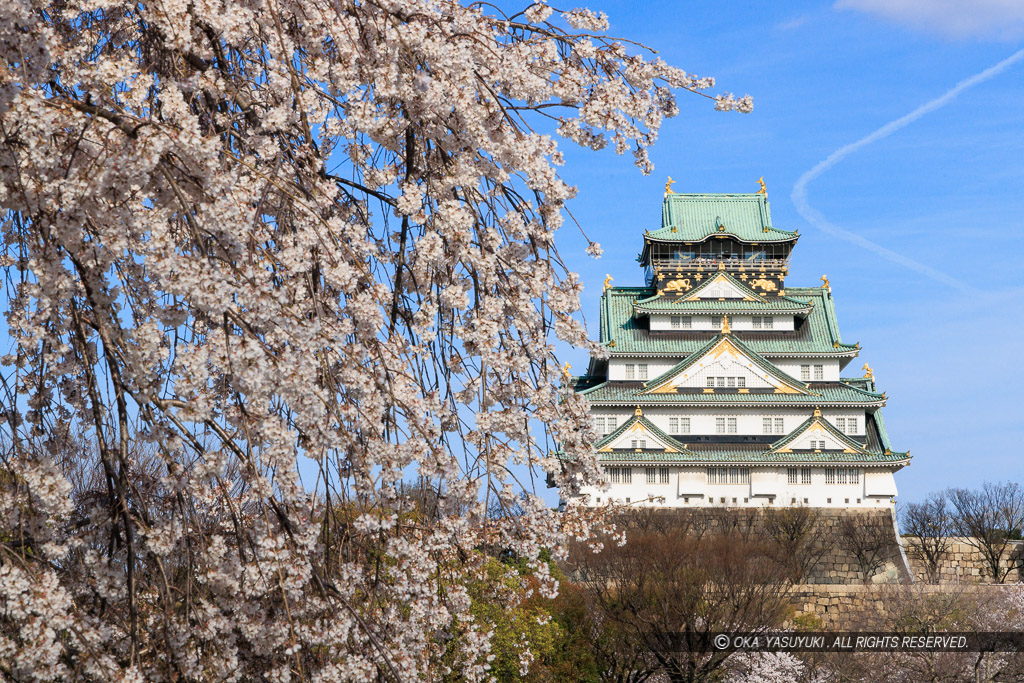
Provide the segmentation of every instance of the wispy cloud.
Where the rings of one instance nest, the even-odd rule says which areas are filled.
[[[802,15],[777,23],[775,29],[781,31],[792,31],[798,29],[808,22],[809,17],[806,15]]]
[[[986,39],[1012,40],[1024,37],[1024,3],[1019,0],[837,0],[833,6],[837,9],[849,9],[867,12],[919,31],[936,34],[953,39],[977,38]]]
[[[964,91],[996,76],[1024,58],[1024,48],[998,63],[960,82],[940,96],[922,105],[905,115],[886,124],[858,140],[838,149],[798,178],[791,193],[791,198],[797,210],[808,222],[830,235],[856,244],[894,262],[958,289],[966,291],[973,291],[972,287],[946,274],[833,224],[809,204],[807,197],[807,186],[812,181],[858,150],[886,137],[916,121],[926,114],[946,105]]]

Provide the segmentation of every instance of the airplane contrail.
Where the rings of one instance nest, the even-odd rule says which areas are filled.
[[[824,232],[840,239],[844,239],[876,253],[883,257],[955,288],[967,291],[975,291],[972,287],[938,270],[889,249],[832,223],[810,205],[807,199],[807,184],[859,149],[888,136],[912,123],[928,113],[943,107],[965,90],[991,79],[1024,58],[1024,48],[1002,61],[980,72],[961,81],[943,94],[927,102],[905,115],[892,121],[854,142],[839,148],[798,178],[791,193],[791,198],[799,214],[810,223]]]

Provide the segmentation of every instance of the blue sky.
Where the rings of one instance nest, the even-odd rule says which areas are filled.
[[[717,113],[705,99],[680,93],[681,115],[665,123],[652,154],[657,170],[645,179],[625,157],[564,147],[567,157],[564,177],[580,189],[570,211],[606,252],[596,261],[582,253],[585,244],[571,225],[560,235],[562,256],[586,283],[583,303],[588,325],[596,336],[597,302],[606,272],[617,285],[642,284],[642,273],[635,262],[644,229],[658,227],[665,178],[672,175],[677,192],[752,192],[760,175],[765,177],[775,226],[801,232],[788,281],[793,286],[815,286],[826,272],[832,284],[844,341],[859,341],[865,351],[843,373],[857,375],[867,360],[890,399],[884,415],[896,448],[912,450],[913,463],[896,477],[904,501],[950,486],[974,486],[986,480],[1024,479],[1024,427],[1019,396],[1024,380],[1020,365],[1024,349],[1024,59],[889,136],[857,150],[808,184],[807,202],[834,225],[958,280],[959,289],[815,227],[799,214],[790,195],[798,179],[833,152],[945,93],[959,82],[1002,61],[1024,47],[1024,4],[998,0],[843,0],[838,3],[753,3],[588,2],[587,7],[608,13],[612,33],[651,45],[669,63],[719,80],[715,90],[754,96],[752,114]],[[565,354],[577,373],[587,366],[585,353]]]

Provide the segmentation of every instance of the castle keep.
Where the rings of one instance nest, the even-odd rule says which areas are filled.
[[[896,490],[893,473],[910,462],[909,453],[892,449],[881,413],[887,396],[878,390],[867,363],[862,377],[849,377],[845,370],[860,353],[860,345],[842,342],[828,279],[818,288],[787,285],[788,262],[799,235],[773,227],[764,187],[756,194],[680,194],[666,188],[660,229],[646,232],[638,260],[646,273],[643,287],[604,287],[600,312],[600,341],[610,352],[608,360],[592,361],[586,375],[576,379],[575,389],[589,399],[599,439],[595,446],[611,488],[586,490],[586,503],[601,506],[610,500],[670,507],[703,506],[756,506],[887,507]]]

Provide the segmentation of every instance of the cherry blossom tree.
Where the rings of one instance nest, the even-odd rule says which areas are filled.
[[[558,11],[539,3],[508,15],[485,3],[323,0],[7,0],[0,4],[0,199],[8,354],[3,357],[0,499],[0,669],[8,679],[342,680],[488,676],[489,626],[475,619],[467,587],[487,578],[483,547],[502,547],[528,563],[543,594],[555,591],[542,550],[563,558],[567,538],[587,539],[595,522],[584,510],[548,510],[534,490],[548,474],[567,494],[598,477],[585,403],[567,389],[552,348],[555,338],[599,354],[576,315],[581,283],[562,263],[553,240],[574,189],[560,179],[558,136],[595,150],[609,145],[649,173],[648,151],[664,118],[678,114],[673,88],[701,93],[714,83],[666,64],[638,45],[605,37],[606,17],[584,9]],[[713,96],[717,109],[748,111],[750,99]]]

